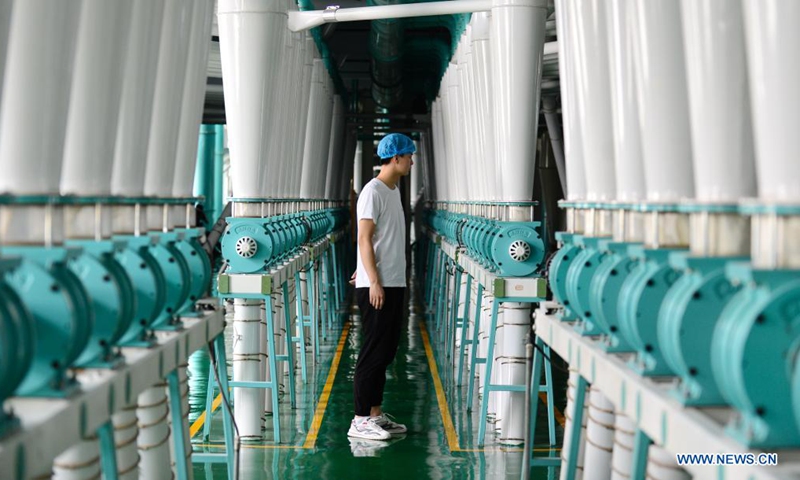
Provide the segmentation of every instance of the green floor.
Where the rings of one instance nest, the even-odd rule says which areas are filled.
[[[268,419],[264,442],[242,446],[239,466],[241,479],[277,478],[372,479],[520,479],[522,460],[521,448],[507,448],[491,443],[495,440],[488,434],[485,449],[476,449],[477,410],[471,414],[466,411],[466,389],[451,386],[445,371],[442,382],[458,438],[459,452],[450,450],[417,316],[412,314],[405,326],[396,359],[389,370],[383,408],[409,427],[408,435],[388,442],[350,440],[346,434],[352,415],[352,380],[360,342],[358,316],[351,316],[351,324],[314,449],[303,448],[340,339],[340,332],[334,332],[325,340],[318,367],[309,369],[309,382],[302,386],[298,374],[298,400],[296,409],[290,409],[287,395],[282,399],[281,410],[282,443],[277,448],[271,440],[272,420]],[[210,446],[222,444],[221,416],[218,412],[212,417],[212,437],[207,441],[202,438],[202,430],[194,437],[195,451],[220,452],[225,450]],[[550,450],[547,444],[546,409],[540,403],[535,455],[558,456],[558,450]],[[194,479],[226,479],[226,466],[221,464],[194,464]],[[531,479],[554,479],[558,477],[557,468],[532,468]],[[563,387],[556,387],[556,406],[563,411]],[[559,381],[563,386],[563,376],[554,370]],[[194,405],[193,419],[201,412]],[[558,444],[563,430],[558,426]]]

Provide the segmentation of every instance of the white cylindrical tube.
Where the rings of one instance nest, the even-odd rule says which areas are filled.
[[[132,2],[124,0],[84,0],[79,27],[69,108],[61,182],[61,193],[67,195],[109,195],[111,191],[111,177],[123,78],[131,21]]]
[[[610,480],[612,469],[612,453],[614,445],[614,405],[603,395],[600,390],[592,388],[590,392],[586,436],[586,444],[584,465],[585,477],[595,480]]]
[[[625,0],[610,0],[607,7],[608,35],[608,46],[610,58],[611,106],[613,125],[614,153],[617,195],[616,200],[624,202],[644,200],[646,193],[642,157],[641,135],[639,128],[639,118],[633,59],[633,5]]]
[[[689,480],[692,478],[690,474],[678,466],[676,462],[675,455],[654,444],[650,444],[648,451],[648,460],[646,472],[647,478],[654,480]]]
[[[565,412],[566,418],[563,443],[561,454],[562,465],[560,471],[560,480],[566,480],[567,476],[567,471],[566,464],[567,460],[573,453],[571,452],[572,436],[572,422],[575,417],[576,408],[583,408],[581,432],[581,437],[579,441],[579,446],[578,455],[576,463],[576,479],[582,479],[584,468],[585,441],[587,418],[587,413],[586,402],[582,405],[577,405],[575,401],[576,397],[578,380],[580,375],[577,370],[570,369],[568,381],[567,398],[567,404]]]
[[[172,195],[178,197],[191,197],[193,192],[194,177],[197,158],[199,129],[202,119],[207,79],[208,55],[211,42],[212,19],[214,15],[213,8],[213,0],[196,0],[192,13],[190,38],[188,56],[183,93],[180,110],[180,123],[176,153],[175,168],[172,189]]]
[[[148,147],[153,107],[153,98],[164,14],[164,0],[140,0],[133,3],[130,31],[125,63],[112,173],[111,190],[113,195],[128,196],[141,196],[143,192]]]
[[[626,480],[631,478],[631,474],[633,458],[634,440],[636,425],[626,416],[618,412],[615,417],[614,444],[612,456],[612,469],[611,480]]]
[[[747,61],[753,117],[759,197],[765,201],[791,202],[798,203],[800,199],[800,138],[796,133],[800,127],[800,89],[796,88],[800,81],[800,52],[796,47],[800,41],[800,30],[796,27],[800,19],[800,3],[790,0],[743,0],[746,34]]]
[[[504,305],[504,326],[503,330],[504,356],[500,363],[501,373],[501,383],[512,385],[524,385],[526,381],[526,346],[530,325],[530,304],[507,302]],[[525,419],[525,394],[521,392],[509,392],[506,401],[505,416],[506,420],[503,424],[499,442],[508,445],[522,445],[524,441],[526,428]],[[538,395],[530,400],[538,402]]]
[[[0,103],[2,100],[2,96],[3,84],[2,79],[4,78],[5,66],[8,42],[8,38],[12,9],[14,0],[0,0]]]
[[[165,3],[164,17],[154,93],[145,175],[144,194],[148,196],[165,197],[171,196],[175,171],[177,147],[181,120],[181,111],[187,66],[192,15],[196,5],[192,0],[173,0]]]
[[[317,169],[321,168],[321,163],[315,155],[318,151],[317,144],[320,135],[318,118],[322,115],[324,109],[323,98],[323,75],[325,75],[325,69],[321,58],[315,58],[313,62],[312,79],[309,96],[308,116],[303,152],[301,185],[300,189],[300,197],[307,199],[314,198],[314,179]]]
[[[258,381],[262,379],[259,372],[261,352],[260,332],[261,310],[259,301],[239,299],[235,299],[234,306],[233,343],[233,381]],[[263,396],[258,394],[262,389],[240,388],[234,391],[234,413],[240,437],[244,439],[262,439],[261,424],[261,415],[263,404]]]
[[[606,18],[608,2],[604,0],[568,0],[573,2],[574,18],[570,19],[575,27],[576,44],[567,44],[576,59],[578,113],[584,145],[584,164],[586,180],[586,201],[612,201],[616,196],[613,156],[613,138],[611,112],[609,68]]]
[[[276,67],[280,72],[276,88],[279,93],[276,103],[276,109],[273,115],[285,120],[276,122],[274,131],[270,132],[274,137],[274,142],[266,160],[269,164],[269,170],[264,172],[267,176],[262,183],[263,187],[262,196],[270,198],[286,198],[288,190],[288,182],[292,166],[290,162],[285,162],[278,160],[285,158],[288,144],[291,140],[291,133],[287,124],[291,114],[289,109],[293,106],[290,104],[291,78],[291,64],[295,54],[295,49],[292,45],[291,31],[283,31],[282,46],[279,63]]]
[[[499,193],[495,160],[494,135],[494,124],[492,100],[492,76],[490,40],[490,34],[491,12],[477,12],[472,15],[472,58],[475,63],[475,83],[478,138],[478,151],[485,167],[481,173],[484,180],[486,198],[481,200],[497,200]]]
[[[46,0],[15,1],[9,30],[0,115],[0,178],[0,192],[20,195],[57,194],[59,189],[77,33],[82,4],[81,0],[54,2]]]
[[[673,202],[694,196],[694,184],[692,176],[691,145],[688,104],[683,46],[678,39],[682,38],[680,4],[672,0],[635,0],[634,42],[636,81],[644,164],[644,171],[648,201]]]
[[[267,114],[276,110],[277,84],[280,72],[275,66],[279,62],[283,43],[281,39],[286,26],[286,13],[280,2],[267,2],[256,0],[220,0],[218,15],[224,91],[231,158],[231,177],[234,197],[260,197],[267,166],[262,154],[270,149],[268,133],[272,131],[274,116]]]
[[[89,439],[79,440],[77,444],[67,450],[54,459],[53,463],[53,480],[87,480],[99,478],[100,474],[100,453],[98,441],[95,437],[94,439]]]
[[[536,149],[536,134],[539,115],[539,102],[542,58],[547,12],[547,2],[543,0],[495,0],[492,7],[491,38],[490,44],[493,70],[493,106],[495,125],[494,133],[497,165],[501,172],[502,186],[501,198],[505,201],[528,201],[532,198],[534,177],[534,161]]]
[[[356,148],[354,157],[353,161],[354,165],[353,170],[353,183],[355,192],[359,194],[363,185],[362,171],[363,165],[363,145],[361,140],[356,141]]]
[[[756,193],[754,154],[744,41],[744,28],[741,3],[722,0],[683,0],[681,4],[691,119],[694,177],[697,200],[734,202],[743,197],[753,197]]]
[[[576,12],[572,11],[571,0],[556,0],[556,19],[560,52],[559,57],[559,64],[565,161],[566,165],[567,188],[566,197],[570,200],[578,200],[586,197],[586,173],[584,169],[584,149],[577,99],[577,75],[575,65],[574,51],[578,44],[573,24]]]
[[[169,415],[170,411],[164,383],[154,386],[144,391],[138,396],[136,413],[138,419],[139,435],[137,441],[140,460],[139,467],[141,478],[160,478],[164,476],[164,472],[171,472]]]
[[[189,408],[188,398],[189,390],[187,371],[188,364],[182,364],[177,367],[177,372],[181,396],[180,400],[181,410],[181,414],[180,418],[183,423],[183,430],[184,434],[182,439],[187,457],[182,459],[177,458],[174,446],[176,429],[172,427],[172,435],[173,439],[169,443],[170,448],[171,464],[173,473],[177,478],[177,463],[182,462],[186,464],[189,480],[193,479],[192,463],[191,458],[192,448],[191,439],[189,435],[189,424],[188,420]],[[168,401],[170,397],[169,387],[166,390]]]
[[[136,415],[136,404],[123,409],[112,416],[112,422],[114,430],[114,439],[116,450],[117,469],[120,480],[138,480],[139,476],[139,456],[137,448],[137,438],[139,433],[137,416]]]

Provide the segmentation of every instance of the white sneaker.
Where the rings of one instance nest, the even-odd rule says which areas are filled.
[[[384,413],[376,418],[375,423],[381,428],[385,431],[394,435],[407,433],[407,429],[405,425],[394,422],[392,416],[384,412]]]
[[[348,433],[348,437],[353,437],[374,440],[387,440],[391,438],[391,434],[382,428],[377,423],[377,419],[381,417],[367,417],[362,420],[353,419]]]

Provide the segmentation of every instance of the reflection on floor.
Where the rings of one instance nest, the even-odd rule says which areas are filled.
[[[267,423],[264,442],[242,445],[239,465],[240,479],[274,478],[279,479],[515,479],[521,478],[522,448],[506,448],[493,443],[492,435],[487,434],[487,445],[481,450],[473,443],[477,435],[477,400],[472,414],[466,411],[466,387],[454,387],[451,380],[452,372],[441,371],[441,380],[451,416],[456,439],[448,439],[425,346],[422,318],[412,313],[409,317],[395,361],[389,368],[383,408],[410,429],[407,434],[387,442],[350,439],[346,434],[353,414],[352,382],[360,341],[359,316],[353,315],[347,320],[349,328],[341,328],[324,339],[316,368],[309,368],[309,382],[303,385],[298,375],[297,408],[291,411],[287,397],[281,407],[282,444],[276,446],[271,440],[271,420]],[[210,439],[203,439],[200,416],[204,408],[205,391],[193,388],[191,420],[199,431],[193,438],[195,451],[215,453],[223,452],[222,417],[217,409],[211,420],[212,429]],[[546,427],[546,408],[539,408],[540,415],[535,443],[535,456],[559,456],[559,451],[548,446]],[[226,466],[222,464],[194,464],[194,479],[226,479]],[[558,468],[532,468],[531,479],[558,479]],[[558,410],[563,411],[564,375],[554,370]],[[201,366],[194,369],[193,385],[205,385]],[[316,415],[320,427],[317,435],[308,435]],[[327,382],[331,391],[326,405],[320,402]],[[328,378],[334,360],[339,360],[337,371]],[[558,426],[559,444],[563,430]]]

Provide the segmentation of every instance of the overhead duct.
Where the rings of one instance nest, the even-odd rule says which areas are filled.
[[[400,19],[381,19],[372,21],[369,42],[369,49],[371,56],[372,96],[376,103],[381,106],[387,108],[395,107],[401,102],[403,95],[403,77],[402,73],[403,65],[404,21]],[[388,5],[401,3],[400,0],[369,0],[368,5]]]

